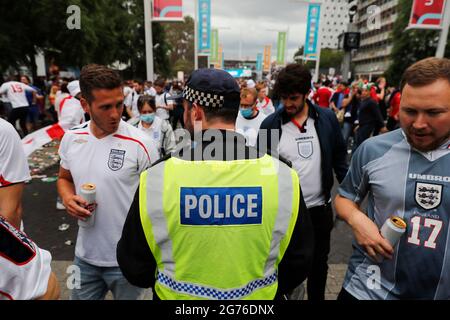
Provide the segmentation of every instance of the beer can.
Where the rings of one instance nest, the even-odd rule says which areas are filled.
[[[388,218],[382,226],[380,230],[381,235],[390,243],[392,247],[396,246],[402,236],[406,231],[407,224],[404,220],[397,216],[392,216]],[[382,255],[377,255],[376,261],[380,263],[383,259]]]
[[[86,183],[81,186],[80,195],[80,196],[88,202],[88,206],[85,208],[91,212],[91,217],[87,218],[86,217],[84,221],[82,220],[78,220],[78,225],[81,227],[89,228],[87,227],[93,227],[93,226],[95,222],[95,214],[96,192],[96,188],[95,184],[91,183]]]

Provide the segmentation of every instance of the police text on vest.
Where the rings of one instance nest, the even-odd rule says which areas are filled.
[[[186,225],[232,225],[261,224],[262,218],[262,187],[220,187],[208,188],[204,187],[196,188],[192,188],[182,187],[180,194],[180,216],[181,224]]]

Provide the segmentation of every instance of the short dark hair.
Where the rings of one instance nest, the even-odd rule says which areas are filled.
[[[239,108],[227,108],[229,107],[215,108],[205,107],[198,104],[197,105],[203,109],[207,121],[210,122],[216,119],[223,121],[221,122],[230,123],[235,123],[238,115],[239,113]],[[185,100],[188,104],[189,105],[189,109],[191,109],[193,105],[194,104],[187,100]]]
[[[401,82],[401,90],[403,90],[406,84],[415,87],[425,86],[431,84],[440,79],[443,79],[450,83],[450,59],[444,58],[437,58],[434,57],[430,58],[424,59],[415,63],[408,68],[403,75]]]
[[[122,87],[122,80],[117,72],[105,66],[101,65],[94,64],[90,64],[83,67],[80,74],[80,86],[82,97],[88,101],[88,102],[92,102],[94,98],[91,92],[96,89],[106,89],[110,90]]]
[[[154,86],[158,86],[164,88],[166,84],[166,83],[165,79],[160,78],[158,79],[154,82]]]
[[[285,68],[281,70],[279,74],[274,87],[274,91],[277,96],[279,96],[296,93],[298,92],[305,95],[309,92],[311,88],[311,84],[312,76],[309,69],[305,66],[300,64],[288,64]]]
[[[137,105],[138,111],[140,112],[145,104],[148,104],[152,109],[156,110],[156,106],[155,99],[153,96],[147,95],[142,95],[138,98]]]

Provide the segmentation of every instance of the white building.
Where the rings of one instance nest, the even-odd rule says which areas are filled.
[[[392,31],[398,15],[398,0],[359,0],[357,14],[354,21],[357,27],[357,30],[361,32],[361,39],[360,48],[352,59],[356,76],[361,75],[367,76],[371,79],[383,74],[387,69],[391,62],[390,56],[392,51],[393,46]]]
[[[348,0],[324,0],[322,4],[321,23],[320,21],[321,29],[320,31],[321,33],[320,37],[321,41],[321,48],[325,48],[338,49],[338,39],[339,35],[347,31],[349,21],[348,10]]]

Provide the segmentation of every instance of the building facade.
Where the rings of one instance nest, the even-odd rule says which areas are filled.
[[[321,48],[325,48],[338,49],[338,38],[340,34],[347,31],[347,27],[349,22],[348,9],[348,0],[324,0],[322,4],[321,22],[320,24],[321,28],[320,33]]]
[[[366,76],[371,80],[383,74],[388,68],[391,62],[390,57],[393,47],[393,43],[391,34],[398,15],[398,0],[358,0],[358,10],[354,22],[356,26],[356,31],[361,32],[361,40],[360,47],[352,59],[352,64],[354,68],[354,72],[356,76]]]

